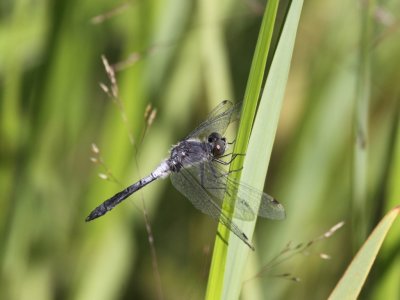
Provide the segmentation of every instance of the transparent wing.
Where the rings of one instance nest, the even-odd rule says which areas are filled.
[[[198,165],[181,169],[180,172],[172,173],[170,177],[173,185],[179,191],[187,198],[189,199],[196,208],[220,222],[237,236],[252,249],[254,248],[249,241],[247,236],[243,233],[237,225],[228,218],[221,208],[221,199],[217,197],[218,193],[214,194],[201,185],[199,181],[200,177],[199,173],[200,169]]]
[[[234,208],[234,218],[250,221],[254,219],[256,215],[275,220],[285,219],[285,211],[283,206],[277,200],[265,193],[245,184],[241,184],[228,178],[227,174],[222,168],[218,162],[207,162],[182,169],[180,172],[171,174],[171,178],[173,185],[193,203],[193,205],[204,213],[218,219],[218,216],[212,215],[213,210],[212,207],[218,207],[218,215],[222,210],[222,206],[225,192],[231,195],[236,195],[236,202],[228,203],[224,204],[231,212]]]
[[[202,178],[200,178],[201,182],[214,196],[216,198],[221,199],[217,202],[222,206],[223,197],[225,192],[231,195],[236,195],[236,203],[227,204],[230,210],[234,208],[234,217],[243,220],[253,220],[256,215],[275,220],[280,220],[285,218],[285,211],[283,205],[271,196],[248,185],[243,183],[239,183],[229,178],[228,179],[228,174],[223,168],[221,164],[215,161],[208,162],[202,167],[203,169]]]
[[[214,108],[214,109],[209,112],[207,116],[207,120],[212,119],[219,115],[220,115],[225,112],[232,108],[234,106],[233,102],[232,102],[228,100],[224,100],[219,104]]]
[[[203,122],[184,139],[197,138],[203,139],[207,137],[213,132],[217,132],[221,134],[224,134],[229,124],[239,119],[240,115],[241,107],[241,103],[234,104],[228,100],[224,100],[209,114],[207,119]]]

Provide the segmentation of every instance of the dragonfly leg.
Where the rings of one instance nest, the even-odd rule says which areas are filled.
[[[226,157],[231,156],[231,155],[236,157],[237,156],[245,156],[245,154],[235,153],[235,155],[232,151],[231,153],[228,153],[218,157],[218,158],[222,158]]]
[[[243,169],[243,167],[240,168],[235,170],[231,170],[227,172],[219,174],[220,175],[214,174],[213,174],[215,178],[227,177],[229,174],[242,171]]]
[[[227,162],[219,159],[220,158],[225,157],[229,155],[224,155],[219,157],[219,158],[213,158],[213,160],[219,163],[224,165],[228,165],[233,162],[234,159],[238,156],[244,156],[244,154],[232,153],[228,154],[231,155],[231,159],[228,161]]]

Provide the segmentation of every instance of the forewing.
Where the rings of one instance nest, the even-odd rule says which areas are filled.
[[[243,183],[240,184],[228,178],[226,188],[229,193],[237,192],[237,197],[236,206],[237,214],[246,216],[248,211],[256,211],[258,216],[274,220],[281,220],[285,218],[285,211],[283,205],[271,196],[248,185]],[[258,210],[256,209],[259,204]]]
[[[232,202],[227,202],[223,205],[224,196],[226,191],[230,196],[241,196],[238,193],[238,185],[232,184],[228,177],[228,173],[222,167],[220,163],[215,161],[205,163],[203,169],[204,169],[202,181],[205,188],[213,195],[215,199],[218,199],[218,204],[221,208],[223,207],[231,212],[234,211],[233,217],[235,218],[248,221],[253,220],[256,214],[256,209],[250,205],[245,201],[239,198],[236,202],[234,197],[230,197],[228,200]]]
[[[212,119],[219,115],[220,115],[225,112],[232,108],[234,106],[233,102],[232,102],[228,100],[223,100],[222,102],[215,107],[212,111],[208,113],[207,118],[208,119]]]
[[[243,183],[240,183],[228,177],[228,173],[223,169],[220,163],[215,161],[213,162],[209,162],[208,168],[206,168],[205,177],[205,185],[209,184],[212,185],[212,182],[217,182],[220,187],[223,181],[226,191],[229,195],[236,196],[236,203],[230,204],[231,208],[235,205],[234,217],[244,220],[253,220],[256,215],[275,220],[280,220],[285,218],[285,211],[283,205],[271,196],[248,185]]]
[[[241,103],[234,104],[227,100],[226,100],[221,103],[209,114],[207,119],[203,122],[185,138],[187,139],[194,138],[198,138],[203,139],[208,137],[211,133],[216,132],[221,134],[224,134],[226,130],[230,123],[235,121],[239,119],[240,115],[241,107]]]

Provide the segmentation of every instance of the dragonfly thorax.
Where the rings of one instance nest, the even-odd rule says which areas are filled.
[[[194,166],[200,163],[208,160],[211,150],[212,150],[208,143],[202,142],[196,139],[191,139],[187,140],[184,140],[171,149],[171,153],[170,157],[167,162],[172,172],[179,172],[182,167],[187,167]]]

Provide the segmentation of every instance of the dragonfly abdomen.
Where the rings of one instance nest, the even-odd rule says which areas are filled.
[[[165,165],[164,167],[162,163],[157,169],[148,176],[143,178],[137,182],[128,187],[122,191],[116,194],[112,197],[108,199],[101,204],[92,211],[86,219],[86,223],[92,220],[102,216],[112,209],[117,205],[134,193],[145,186],[158,178],[166,175]]]

